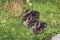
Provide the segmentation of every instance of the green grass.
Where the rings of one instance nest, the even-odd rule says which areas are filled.
[[[9,18],[8,14],[9,16],[9,14],[8,10],[0,10],[0,40],[50,40],[51,38],[52,37],[57,34],[60,33],[60,0],[45,0],[47,1],[43,0],[39,0],[35,1],[31,1],[32,5],[30,8],[36,10],[38,10],[40,13],[40,21],[46,22],[47,23],[47,27],[45,31],[42,33],[37,35],[33,34],[32,35],[29,31],[29,28],[25,28],[23,24],[23,20],[21,17],[20,19],[12,17]]]

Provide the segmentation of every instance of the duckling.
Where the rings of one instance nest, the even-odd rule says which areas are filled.
[[[30,29],[30,33],[35,34],[39,34],[43,32],[44,28],[46,28],[47,24],[47,23],[44,22],[40,23],[42,22],[37,22],[34,27],[33,25]]]
[[[23,19],[24,21],[28,19],[26,18],[31,15],[31,17],[34,17],[39,19],[39,17],[40,13],[38,11],[27,9],[23,15]]]

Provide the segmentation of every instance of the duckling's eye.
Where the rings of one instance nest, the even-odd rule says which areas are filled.
[[[36,23],[36,21],[34,20],[31,21],[34,23]]]
[[[45,27],[48,25],[44,24]]]

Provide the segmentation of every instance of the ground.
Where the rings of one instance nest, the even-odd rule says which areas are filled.
[[[8,10],[0,10],[0,40],[49,40],[54,36],[59,33],[60,33],[60,0],[40,0],[34,1],[34,0],[30,2],[32,6],[30,6],[30,8],[36,10],[40,12],[40,21],[43,21],[47,23],[47,27],[43,33],[37,35],[33,34],[32,35],[29,31],[29,28],[25,28],[23,24],[23,22],[22,15],[20,18],[10,17],[9,18],[10,15]],[[23,14],[23,13],[24,12],[20,13]]]

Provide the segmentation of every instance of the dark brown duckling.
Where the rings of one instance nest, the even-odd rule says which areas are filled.
[[[43,23],[38,22],[37,24],[30,29],[30,33],[35,34],[39,34],[43,32],[44,28],[46,28],[47,24],[48,23],[42,22]]]

